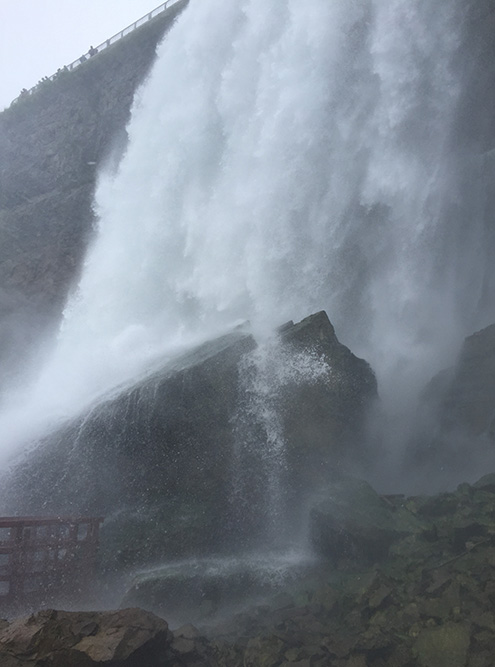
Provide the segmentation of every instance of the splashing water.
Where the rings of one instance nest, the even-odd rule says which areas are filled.
[[[304,544],[305,540],[296,538],[296,534],[306,527],[299,527],[293,507],[291,511],[291,522],[286,521],[289,510],[287,494],[289,484],[287,480],[286,443],[282,414],[284,390],[288,387],[313,384],[319,382],[328,383],[333,381],[333,373],[327,362],[312,351],[295,351],[280,344],[278,337],[273,336],[263,341],[253,352],[244,356],[240,366],[241,390],[237,413],[233,419],[235,442],[231,480],[231,504],[234,511],[234,518],[240,523],[245,523],[246,517],[254,515],[262,518],[263,533],[260,537],[264,543],[281,546],[284,542]]]
[[[378,375],[382,397],[396,409],[408,403],[427,378],[444,364],[463,336],[494,315],[491,307],[479,307],[490,253],[479,254],[483,221],[456,215],[461,165],[451,130],[462,83],[453,65],[458,52],[465,3],[457,0],[438,5],[427,0],[242,0],[192,0],[160,47],[154,70],[135,98],[127,151],[116,173],[101,173],[95,205],[99,220],[98,233],[88,254],[78,290],[67,306],[57,345],[38,382],[23,399],[22,413],[33,429],[49,419],[76,411],[99,393],[142,372],[174,350],[212,336],[241,319],[250,319],[256,331],[264,331],[285,320],[326,308],[342,340],[371,363]],[[20,439],[15,400],[0,420],[3,441]],[[462,258],[447,240],[463,238]]]

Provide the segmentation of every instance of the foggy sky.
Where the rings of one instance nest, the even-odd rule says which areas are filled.
[[[92,45],[96,46],[161,4],[161,0],[0,0],[0,109],[8,106],[24,87],[28,89],[33,86],[44,76],[49,76],[65,65],[75,60]]]

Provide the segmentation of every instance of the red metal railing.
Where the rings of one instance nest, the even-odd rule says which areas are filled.
[[[99,527],[104,519],[91,517],[53,517],[47,518],[29,517],[0,518],[0,605],[5,608],[21,607],[27,604],[35,604],[72,592],[82,592],[89,583],[94,575],[99,536]]]

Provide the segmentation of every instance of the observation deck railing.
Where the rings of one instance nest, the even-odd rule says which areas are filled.
[[[168,0],[153,10],[97,46],[91,48],[85,53],[77,59],[60,69],[53,75],[45,77],[37,84],[29,89],[25,89],[12,101],[12,105],[16,103],[25,96],[33,94],[40,86],[47,81],[53,81],[59,76],[61,72],[71,71],[91,58],[107,48],[157,16],[170,9],[174,5],[184,0]]]
[[[21,608],[26,605],[39,604],[60,596],[84,592],[94,578],[99,535],[99,527],[104,519],[92,517],[8,517],[0,519],[0,610],[7,610]]]

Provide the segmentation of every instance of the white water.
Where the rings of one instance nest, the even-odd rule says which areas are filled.
[[[280,548],[284,543],[297,544],[308,544],[302,535],[307,526],[307,521],[299,522],[293,507],[289,508],[287,493],[290,489],[290,482],[287,477],[286,445],[282,413],[284,409],[283,398],[286,389],[295,386],[338,382],[327,362],[314,353],[307,351],[294,352],[280,345],[278,338],[273,336],[261,343],[254,351],[244,356],[240,366],[241,389],[237,412],[233,419],[234,433],[234,447],[231,478],[231,504],[237,519],[241,523],[254,514],[263,516],[264,533],[262,537],[265,542]],[[290,510],[290,522],[287,515]]]
[[[326,309],[341,340],[370,362],[377,373],[382,396],[392,409],[400,410],[435,371],[445,365],[463,337],[473,330],[473,304],[479,302],[484,266],[477,258],[477,241],[469,238],[464,250],[473,257],[462,265],[454,256],[444,256],[442,238],[455,232],[446,211],[456,203],[451,162],[451,127],[460,85],[450,66],[457,49],[463,2],[456,0],[443,3],[416,0],[192,0],[159,49],[156,66],[135,100],[127,151],[116,173],[102,173],[95,201],[100,225],[77,291],[68,306],[55,349],[38,382],[25,394],[13,396],[0,419],[1,440],[8,445],[28,437],[52,419],[72,414],[100,393],[142,372],[168,354],[248,318],[260,332],[287,319],[298,319],[316,310]],[[469,299],[458,286],[470,283]]]

